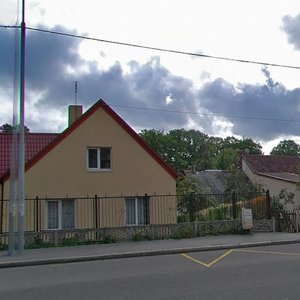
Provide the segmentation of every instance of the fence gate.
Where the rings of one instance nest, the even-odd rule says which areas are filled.
[[[298,208],[299,209],[295,209],[292,211],[284,211],[280,212],[277,218],[277,231],[289,232],[292,233],[296,232],[300,232],[300,209]]]

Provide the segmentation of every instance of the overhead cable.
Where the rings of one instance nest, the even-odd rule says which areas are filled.
[[[260,61],[256,61],[245,59],[232,58],[228,57],[210,55],[201,53],[189,52],[178,50],[162,48],[136,44],[116,41],[109,40],[91,37],[69,33],[50,30],[32,27],[26,27],[27,31],[28,30],[40,32],[58,35],[69,37],[106,43],[124,46],[144,49],[170,53],[177,54],[186,55],[195,57],[206,58],[221,60],[236,62],[241,63],[253,64],[267,66],[284,68],[295,69],[300,69],[300,66],[297,66],[282,64],[273,63]],[[0,25],[0,28],[15,28],[19,26],[10,26]]]

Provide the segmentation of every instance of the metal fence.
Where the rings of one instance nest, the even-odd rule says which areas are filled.
[[[262,193],[236,193],[234,192],[230,194],[193,194],[177,196],[178,198],[178,222],[208,221],[219,220],[227,220],[240,219],[242,208],[252,208],[253,220],[257,220],[266,218],[271,219],[271,205],[269,191]]]
[[[96,194],[94,197],[74,198],[43,198],[25,199],[25,231],[37,232],[52,229],[94,229],[114,227],[120,227],[130,225],[143,225],[166,224],[190,222],[196,222],[230,220],[240,219],[242,208],[251,208],[254,220],[271,218],[269,192],[264,193],[226,194],[199,194],[177,195],[164,195],[117,197],[98,197]],[[8,232],[9,206],[9,200],[0,200],[0,233]]]

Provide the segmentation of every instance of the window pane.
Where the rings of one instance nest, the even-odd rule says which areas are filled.
[[[135,198],[128,198],[124,201],[126,201],[126,225],[134,225],[136,224],[135,207]]]
[[[88,168],[98,168],[98,160],[97,156],[98,158],[97,151],[98,153],[97,149],[88,149]]]
[[[141,225],[148,225],[149,223],[149,197],[140,197],[137,199],[138,211],[138,224]]]
[[[62,229],[70,229],[74,228],[74,200],[66,200],[62,201]]]
[[[100,148],[100,163],[101,169],[110,169],[111,167],[111,149],[109,148]]]
[[[59,227],[59,202],[57,201],[48,201],[48,229],[58,229]]]

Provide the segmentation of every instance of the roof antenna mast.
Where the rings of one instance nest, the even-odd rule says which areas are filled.
[[[75,94],[75,104],[77,107],[77,101],[78,87],[78,81],[75,81],[75,92],[74,90]]]

